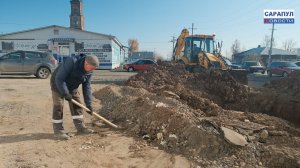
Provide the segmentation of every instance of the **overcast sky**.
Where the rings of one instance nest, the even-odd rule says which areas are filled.
[[[275,30],[274,35],[276,42],[276,47],[281,49],[283,41],[291,39],[297,42],[296,47],[300,48],[300,27],[299,23],[300,7],[300,0],[214,0],[210,1],[198,0],[83,0],[83,14],[85,18],[85,30],[99,33],[115,35],[122,44],[127,46],[128,39],[133,38],[137,39],[140,44],[140,50],[154,51],[165,57],[170,56],[172,49],[171,41],[173,35],[177,38],[183,28],[191,28],[194,22],[194,34],[210,34],[215,33],[217,40],[223,41],[223,55],[230,57],[231,52],[230,47],[236,38],[240,41],[242,49],[248,49],[256,47],[262,42],[265,35],[271,35],[271,24],[263,24],[263,9],[293,9],[295,12],[295,24],[287,24],[275,25]],[[42,27],[52,25],[57,25],[69,27],[70,4],[70,0],[0,0],[0,33],[8,33]]]

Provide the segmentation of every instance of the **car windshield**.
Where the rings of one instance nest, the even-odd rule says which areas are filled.
[[[231,61],[225,58],[224,59],[227,65],[231,66],[233,64],[230,62]]]
[[[129,61],[125,64],[133,64],[137,62],[138,61],[140,60],[131,60],[133,61]]]

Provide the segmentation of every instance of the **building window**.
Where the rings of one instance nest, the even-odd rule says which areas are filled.
[[[55,29],[54,29],[53,33],[54,31],[54,35],[59,35],[59,30]]]
[[[2,42],[2,50],[7,50],[5,51],[14,50],[14,43],[12,42]]]

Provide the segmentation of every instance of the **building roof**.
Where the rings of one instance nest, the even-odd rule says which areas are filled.
[[[5,34],[1,34],[0,37],[0,39],[6,36],[22,33],[35,31],[38,30],[46,29],[51,28],[57,28],[68,29],[68,30],[84,32],[88,33],[92,33],[92,34],[104,36],[116,42],[118,45],[123,46],[120,42],[115,36],[104,34],[88,31],[77,29],[66,27],[55,25],[49,25],[51,26],[47,26],[38,28],[31,29],[15,32]]]
[[[257,48],[253,48],[242,52],[235,55],[238,57],[242,57],[252,55],[268,55],[269,53],[269,48],[267,47],[262,47],[258,46]],[[293,52],[289,51],[276,48],[272,48],[272,55],[297,55]]]

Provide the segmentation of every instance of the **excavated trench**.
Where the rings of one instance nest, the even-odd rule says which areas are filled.
[[[162,63],[147,71],[141,72],[129,79],[125,86],[110,85],[94,93],[95,97],[101,100],[102,107],[99,114],[112,120],[125,128],[127,133],[135,136],[139,136],[167,151],[183,155],[189,158],[197,165],[205,167],[232,167],[236,166],[245,167],[300,167],[300,132],[298,127],[285,120],[260,113],[264,112],[271,115],[281,115],[275,109],[284,106],[279,104],[287,102],[278,100],[282,100],[281,96],[274,97],[273,93],[280,95],[280,92],[285,92],[286,97],[293,101],[299,95],[290,90],[299,89],[298,81],[293,78],[284,80],[294,80],[293,84],[289,81],[272,83],[264,89],[253,91],[247,86],[236,82],[228,72],[213,71],[206,73],[187,73],[183,66],[166,63]],[[269,102],[260,101],[264,98],[270,98]],[[298,121],[295,116],[290,121]],[[265,103],[269,105],[267,109],[264,105]],[[287,84],[288,86],[281,88],[281,86]],[[272,89],[271,93],[265,89]],[[291,116],[295,115],[289,111]],[[277,113],[267,113],[271,111]],[[247,111],[257,112],[252,113]]]
[[[300,127],[300,71],[287,78],[283,78],[279,80],[275,80],[270,83],[263,88],[256,92],[251,94],[249,101],[249,107],[250,111],[254,112],[258,112],[270,115],[279,117],[289,121]]]

